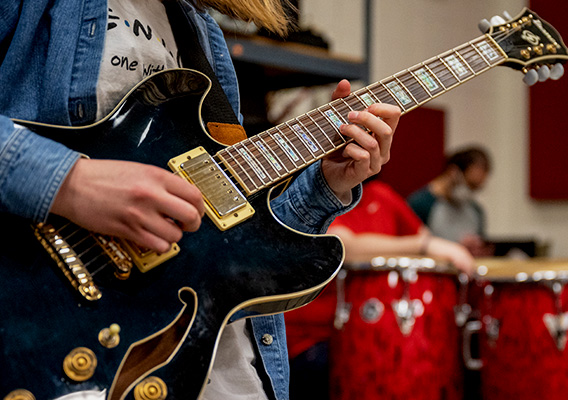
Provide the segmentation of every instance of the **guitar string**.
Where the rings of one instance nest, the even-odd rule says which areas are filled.
[[[509,37],[521,29],[521,27],[517,27],[506,31],[497,31],[490,36],[498,42],[502,41]],[[220,159],[216,154],[214,159],[222,172],[237,186],[242,186],[239,182],[235,182],[227,166]],[[441,82],[448,82],[451,78],[452,82],[455,78],[450,70],[445,66],[444,66],[441,73],[436,72],[435,75]],[[287,177],[297,169],[296,167],[291,171],[287,164],[280,159],[283,157],[278,157],[285,168],[287,173],[283,176],[278,176],[274,178],[269,173],[270,184]],[[323,108],[328,106],[336,110],[341,102],[347,102],[355,97],[353,93],[342,99],[337,99],[319,108]],[[453,51],[450,51],[434,58],[435,61],[440,60],[443,55],[462,51],[472,47],[472,44],[466,44],[461,47]],[[253,156],[263,167],[267,171],[271,170],[270,162],[263,159],[264,155],[260,157]],[[252,138],[261,136],[268,131],[264,131],[250,138],[246,139],[247,140],[240,143],[250,150],[250,146],[254,146]],[[304,116],[308,116],[309,112],[314,112],[317,110],[313,110],[279,125],[283,126],[289,122],[298,121]],[[237,162],[238,166],[243,169],[254,175],[253,171],[248,166],[246,163]],[[275,147],[270,145],[269,147],[272,153],[285,153],[275,150],[281,150],[277,144]],[[316,126],[315,132],[321,131],[324,137],[328,137],[325,131],[315,124],[311,124],[310,126]],[[447,87],[444,92],[454,88],[456,86],[463,82],[458,80],[458,82]],[[434,96],[430,96],[429,98],[423,101],[415,101],[416,105],[421,105],[432,99]],[[363,90],[383,82],[391,78],[390,76],[382,81],[376,82],[362,89]],[[306,164],[313,162],[319,158],[313,156]],[[260,189],[270,185],[263,184],[259,177],[261,182]],[[344,143],[340,143],[333,151],[337,150]],[[340,116],[345,119],[347,117],[340,112]],[[488,68],[495,66],[488,63]],[[408,69],[405,73],[406,74],[410,73]],[[412,91],[407,87],[408,91],[412,93]],[[484,69],[475,73],[478,73],[485,70]],[[299,151],[295,145],[294,148]],[[181,173],[177,172],[176,174],[180,175]],[[277,171],[275,175],[279,175]],[[373,89],[367,89],[371,91]],[[517,45],[516,47],[521,47]]]

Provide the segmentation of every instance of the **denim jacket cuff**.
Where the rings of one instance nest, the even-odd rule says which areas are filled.
[[[324,233],[336,217],[352,209],[360,200],[362,193],[361,185],[356,186],[352,191],[352,202],[347,206],[343,205],[328,185],[321,170],[321,163],[317,162],[305,170],[283,194],[272,202],[272,209],[281,221],[292,228],[311,234]]]
[[[3,158],[4,162],[0,166],[0,192],[2,196],[0,204],[9,212],[37,222],[44,221],[47,217],[53,201],[64,179],[80,155],[58,143],[38,135],[21,126],[16,125],[5,145]],[[34,173],[27,173],[23,171],[34,171]]]

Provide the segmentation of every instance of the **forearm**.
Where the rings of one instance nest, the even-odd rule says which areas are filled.
[[[345,246],[346,262],[360,262],[369,261],[374,257],[382,255],[418,255],[423,251],[426,237],[422,234],[403,236],[396,236],[381,234],[370,233],[354,234],[346,228],[342,227],[335,227],[330,229],[329,233],[337,234],[342,240]]]

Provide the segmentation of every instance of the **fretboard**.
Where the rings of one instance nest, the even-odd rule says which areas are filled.
[[[506,59],[506,55],[488,34],[472,41],[354,92],[348,96],[334,101],[220,151],[217,156],[229,170],[249,195],[274,184],[347,144],[351,140],[340,134],[339,127],[348,122],[347,116],[350,111],[361,111],[375,103],[385,103],[399,106],[403,114],[416,108],[501,63]]]

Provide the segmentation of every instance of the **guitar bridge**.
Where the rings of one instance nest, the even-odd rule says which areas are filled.
[[[205,202],[205,212],[220,230],[224,231],[236,225],[249,218],[254,214],[254,210],[241,192],[210,155],[201,146],[171,159],[168,164],[173,171],[181,175],[200,190]]]
[[[90,301],[95,301],[101,298],[102,294],[94,282],[90,273],[74,249],[62,235],[61,236],[52,224],[39,223],[34,228],[34,232],[36,237],[51,257],[56,263],[60,269],[73,286],[84,298]]]

